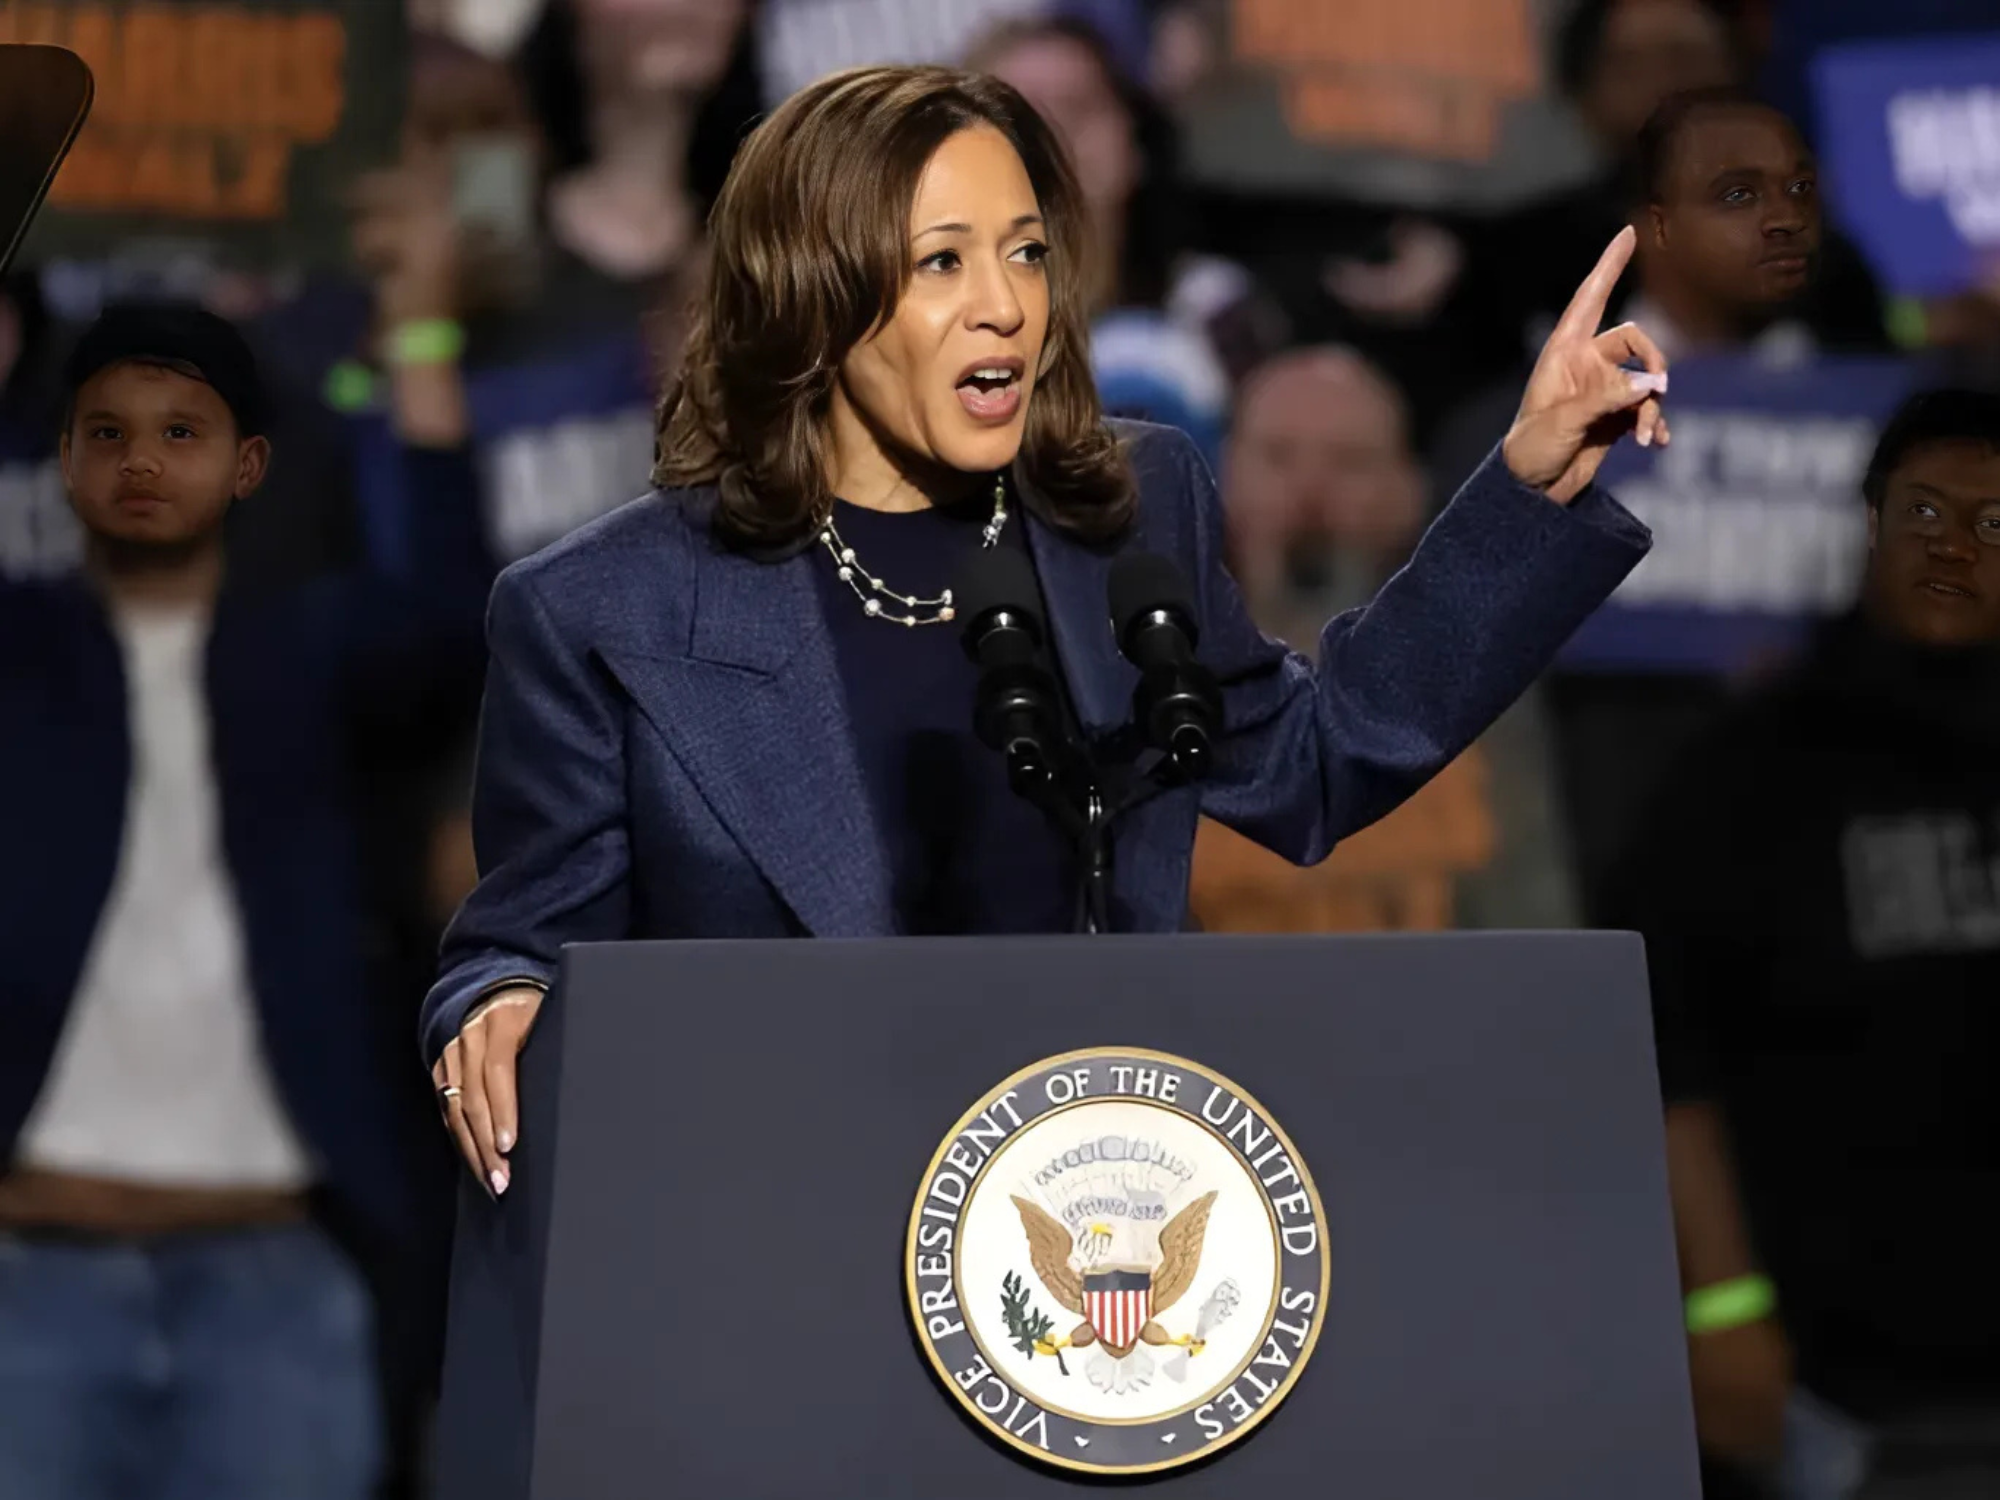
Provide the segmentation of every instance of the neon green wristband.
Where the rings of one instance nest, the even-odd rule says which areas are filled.
[[[332,409],[348,415],[367,409],[375,398],[375,374],[366,366],[355,359],[340,360],[328,370],[322,397]]]
[[[1776,1288],[1767,1276],[1747,1275],[1697,1289],[1686,1295],[1684,1305],[1687,1330],[1692,1334],[1721,1332],[1752,1324],[1770,1316],[1776,1309]]]
[[[436,365],[454,363],[464,351],[465,337],[462,325],[452,319],[424,319],[402,323],[391,329],[385,342],[384,356],[388,363],[398,366]]]

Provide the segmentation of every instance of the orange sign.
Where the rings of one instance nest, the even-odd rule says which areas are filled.
[[[1494,155],[1505,104],[1535,95],[1541,84],[1539,35],[1529,0],[1232,0],[1232,50],[1236,60],[1276,74],[1288,126],[1300,138],[1331,146],[1388,148],[1436,158],[1483,162]]]
[[[67,47],[88,62],[97,81],[94,109],[49,195],[47,217],[30,243],[110,242],[146,231],[246,233],[293,241],[293,253],[326,254],[328,210],[349,173],[388,154],[401,104],[402,5],[391,0],[0,0],[0,42],[37,42]]]

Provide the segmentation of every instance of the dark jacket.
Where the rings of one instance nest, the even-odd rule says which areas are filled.
[[[483,879],[446,936],[442,976],[423,1007],[423,1052],[435,1059],[480,995],[512,979],[553,980],[563,944],[607,939],[889,935],[895,929],[890,887],[811,570],[821,562],[811,551],[774,565],[717,550],[707,528],[711,494],[651,494],[503,573],[494,594],[474,818]],[[1211,780],[1143,803],[1116,827],[1114,927],[1160,933],[1183,927],[1197,815],[1206,812],[1300,863],[1321,859],[1338,839],[1380,817],[1467,746],[1540,672],[1557,648],[1643,556],[1649,534],[1601,490],[1565,508],[1513,481],[1496,457],[1472,481],[1373,605],[1330,624],[1317,667],[1257,633],[1224,566],[1221,506],[1207,469],[1184,434],[1143,424],[1117,422],[1139,482],[1136,521],[1120,545],[1167,555],[1191,578],[1201,626],[1200,654],[1224,682],[1227,730]],[[1107,579],[1116,549],[1079,546],[1033,516],[1029,541],[1049,610],[1058,660],[1086,735],[1101,736],[1127,721],[1136,674],[1120,655],[1107,622]]]
[[[476,520],[476,484],[462,454],[410,452],[424,531],[425,576],[403,583],[360,573],[261,596],[252,580],[232,579],[216,606],[205,667],[222,838],[241,918],[265,1050],[284,1105],[323,1169],[323,1183],[373,1230],[399,1234],[411,1220],[404,1151],[396,1134],[387,1006],[365,986],[363,917],[348,750],[358,717],[392,718],[445,675],[478,670],[478,619],[492,571]],[[0,1164],[4,1164],[44,1083],[116,872],[132,765],[122,653],[100,598],[80,579],[0,587],[0,932]]]
[[[2000,1024],[2000,651],[1940,652],[1896,644],[1854,617],[1828,624],[1799,668],[1737,708],[1680,761],[1627,860],[1611,917],[1645,933],[1668,1102],[1709,1102],[1724,1112],[1756,1249],[1778,1285],[1780,1313],[1798,1348],[1802,1381],[1862,1417],[1888,1419],[1930,1403],[2000,1393],[2000,1302],[1991,1276],[2000,1241],[1990,1205],[2000,1185],[2000,1091],[1992,1083]]]

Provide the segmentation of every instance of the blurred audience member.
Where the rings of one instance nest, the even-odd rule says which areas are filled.
[[[701,265],[701,222],[754,98],[741,0],[557,0],[545,10],[514,72],[501,63],[434,36],[416,39],[412,99],[401,166],[364,184],[355,230],[356,252],[377,283],[372,330],[358,361],[340,370],[335,396],[357,414],[363,504],[374,548],[394,565],[408,567],[407,517],[413,503],[386,424],[371,413],[380,368],[453,364],[464,368],[491,543],[503,563],[525,555],[645,490],[652,457],[652,408],[660,375],[677,357],[683,294]],[[385,300],[406,291],[407,306]]]
[[[1731,89],[1676,95],[1656,108],[1633,148],[1642,200],[1636,288],[1618,298],[1624,316],[1639,322],[1671,356],[1735,351],[1789,363],[1809,356],[1818,345],[1805,311],[1824,264],[1825,238],[1815,167],[1795,128],[1783,115]],[[1550,682],[1549,702],[1577,883],[1589,912],[1611,864],[1666,765],[1712,718],[1726,698],[1726,685],[1705,677],[1617,673],[1557,674]],[[1515,387],[1499,387],[1455,416],[1436,448],[1433,481],[1450,484],[1461,468],[1468,473],[1506,429]]]
[[[1648,205],[1656,164],[1645,160],[1644,128],[1666,101],[1739,85],[1744,71],[1732,37],[1728,7],[1706,0],[1581,0],[1557,33],[1556,80],[1600,152],[1603,168],[1594,179],[1501,220],[1476,241],[1474,263],[1448,310],[1478,343],[1511,361],[1536,348],[1606,239]],[[1843,236],[1827,235],[1813,289],[1798,307],[1798,316],[1820,344],[1843,350],[1877,350],[1887,345],[1880,291],[1859,253]],[[1614,301],[1612,317],[1627,316]]]
[[[1739,64],[1730,31],[1728,7],[1709,0],[1580,0],[1556,35],[1556,85],[1571,102],[1607,163],[1626,162],[1641,131],[1660,104],[1674,95],[1729,86],[1739,82]]]
[[[1229,382],[1198,315],[1179,320],[1172,312],[1177,285],[1187,270],[1187,196],[1178,174],[1174,128],[1163,110],[1119,72],[1102,38],[1082,21],[1057,19],[1004,26],[974,49],[967,66],[996,75],[1016,87],[1056,130],[1068,150],[1092,222],[1089,240],[1098,260],[1086,273],[1092,316],[1092,362],[1107,411],[1177,426],[1196,440],[1212,467],[1219,461]]]
[[[76,346],[63,385],[61,467],[88,545],[85,576],[0,588],[0,819],[24,853],[0,869],[0,929],[12,972],[0,1022],[0,1494],[84,1499],[198,1493],[213,1500],[368,1496],[384,1456],[368,1298],[349,1251],[383,1264],[407,1252],[413,1210],[406,1177],[412,1139],[394,1104],[388,1013],[368,1004],[343,726],[426,690],[433,669],[474,652],[489,569],[475,531],[470,472],[443,417],[409,435],[430,560],[421,591],[358,577],[274,592],[225,557],[224,517],[254,497],[268,464],[268,395],[246,344],[227,323],[189,307],[112,307]]]
[[[548,193],[548,222],[555,242],[606,277],[629,283],[657,283],[676,276],[697,260],[706,205],[692,180],[691,163],[703,109],[739,52],[748,0],[557,0],[543,23],[543,47],[561,46],[550,35],[568,29],[567,46],[581,86],[580,115],[555,106],[550,75],[539,78],[545,120],[565,133],[580,127],[581,141],[558,140],[565,160]]]
[[[2000,1189],[2000,1095],[1991,1078],[2000,1049],[2000,798],[2000,397],[1945,391],[1915,397],[1885,429],[1864,482],[1871,542],[1860,611],[1825,628],[1809,660],[1740,707],[1679,762],[1629,858],[1612,918],[1646,933],[1659,1030],[1672,1181],[1700,1431],[1710,1457],[1772,1469],[1792,1500],[1952,1500],[2000,1493],[2000,1301],[1993,1296],[1994,1196]]]
[[[1266,362],[1244,382],[1222,472],[1232,569],[1252,611],[1268,630],[1312,644],[1330,614],[1365,603],[1403,560],[1428,520],[1424,477],[1409,448],[1407,414],[1401,395],[1375,367],[1353,351],[1329,347],[1293,351]]]
[[[1467,925],[1558,926],[1570,917],[1536,708],[1529,699],[1395,813],[1341,845],[1321,867],[1300,870],[1219,825],[1205,822],[1198,834],[1190,903],[1198,922],[1210,931],[1429,930]],[[1260,627],[1308,653],[1317,651],[1320,628],[1333,613],[1365,603],[1413,549],[1428,515],[1423,476],[1410,448],[1407,411],[1401,396],[1379,371],[1350,350],[1320,347],[1279,356],[1252,374],[1241,392],[1222,475],[1232,568]]]

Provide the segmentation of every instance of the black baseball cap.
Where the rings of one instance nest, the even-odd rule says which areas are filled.
[[[268,408],[256,360],[239,331],[228,321],[193,304],[161,302],[111,303],[82,335],[69,356],[63,377],[67,409],[72,409],[80,387],[104,369],[123,362],[149,363],[175,369],[208,383],[231,409],[241,436],[263,435],[268,425]]]

